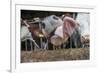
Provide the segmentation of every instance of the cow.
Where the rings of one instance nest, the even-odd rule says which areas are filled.
[[[52,40],[51,39],[52,35],[53,36],[56,29],[57,28],[62,25],[63,25],[63,21],[60,19],[61,18],[55,15],[51,15],[46,17],[42,20],[43,25],[44,23],[45,25],[45,29],[44,30],[46,31],[43,32],[45,36],[46,38],[47,36],[48,45],[49,49],[52,49],[54,44],[51,43]]]
[[[82,47],[84,48],[89,47],[90,38],[89,33],[90,35],[90,30],[89,32],[90,27],[88,26],[90,26],[89,21],[89,16],[90,18],[89,13],[78,13],[76,20],[79,22],[80,26],[79,31],[80,29],[81,39]]]
[[[21,18],[21,42],[23,42],[25,41],[25,44],[26,48],[25,46],[26,50],[28,50],[27,47],[28,49],[27,44],[28,44],[27,41],[28,39],[30,41],[31,49],[32,51],[33,49],[32,41],[36,47],[39,48],[39,47],[33,38],[31,33],[29,29],[30,27],[30,26],[27,22],[27,20],[22,20]],[[24,45],[22,43],[20,44]],[[22,46],[21,45],[21,47],[22,47]]]
[[[80,33],[78,28],[79,26],[78,22],[72,18],[68,16],[63,16],[65,17],[61,18],[55,15],[49,15],[51,16],[46,16],[46,17],[41,19],[39,18],[34,18],[31,22],[27,22],[27,25],[28,23],[30,27],[28,27],[28,28],[31,33],[33,39],[34,37],[34,39],[39,47],[43,49],[49,49],[47,48],[52,49],[55,47],[58,48],[79,48],[81,46],[80,37]]]
[[[32,37],[35,41],[39,47],[39,49],[47,49],[48,47],[48,43],[47,45],[48,41],[46,35],[45,37],[46,33],[45,35],[42,33],[45,33],[44,27],[45,29],[45,24],[41,22],[42,20],[42,18],[37,17],[35,18],[31,19],[33,20],[28,20],[27,23],[30,27],[28,28],[31,33]],[[35,47],[34,46],[34,48],[35,48]]]
[[[73,47],[71,48],[76,47],[74,48],[78,47],[76,48],[80,47],[81,43],[80,42],[80,34],[78,28],[79,25],[78,24],[73,18],[66,16],[63,18],[63,20],[59,17],[55,15],[53,15],[46,17],[43,21],[43,22],[45,25],[45,29],[47,34],[49,34],[49,40],[50,38],[49,42],[51,43],[50,46],[51,44],[57,47],[57,46],[61,46],[64,42],[66,45],[66,42],[70,42],[71,41],[73,45],[72,44]],[[68,44],[67,46],[69,46]],[[72,40],[69,40],[70,39]]]

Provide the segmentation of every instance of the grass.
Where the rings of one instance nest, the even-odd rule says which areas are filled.
[[[40,62],[55,61],[62,61],[77,60],[85,60],[89,59],[89,48],[77,48],[73,49],[64,49],[50,50],[40,50],[29,52],[31,51],[21,51],[21,63],[34,62]]]

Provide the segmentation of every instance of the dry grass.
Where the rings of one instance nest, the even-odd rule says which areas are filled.
[[[65,49],[51,50],[40,50],[31,52],[27,51],[28,52],[24,51],[21,51],[21,61],[22,63],[27,62],[43,62],[46,61],[44,62],[49,61],[62,61],[67,60],[65,61],[72,60],[85,60],[89,59],[89,49],[87,48],[82,49],[84,48],[79,48],[77,49]]]

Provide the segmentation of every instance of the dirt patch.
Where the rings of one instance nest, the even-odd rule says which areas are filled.
[[[89,48],[83,48],[85,49],[81,48],[75,49],[77,48],[73,49],[65,49],[51,50],[45,50],[31,51],[33,52],[27,51],[21,51],[21,63],[22,63],[26,62],[24,63],[31,62],[39,62],[54,61],[63,61],[67,60],[65,61],[72,60],[85,60],[89,59]]]

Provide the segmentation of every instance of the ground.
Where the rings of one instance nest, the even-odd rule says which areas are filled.
[[[29,51],[21,51],[21,63],[26,63],[30,62],[28,63],[33,62],[40,62],[55,61],[62,61],[77,60],[89,60],[89,54],[90,56],[89,52],[89,48],[73,48],[75,49],[69,48],[71,49],[64,49],[50,50],[43,50]]]

